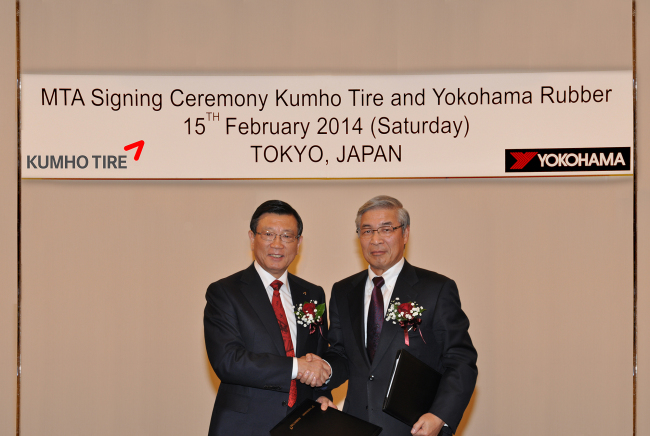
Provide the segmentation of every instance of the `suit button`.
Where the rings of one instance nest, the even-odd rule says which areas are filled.
[[[372,375],[369,377],[369,381],[373,381],[374,379],[374,375]]]
[[[287,401],[282,401],[282,406],[287,406]]]

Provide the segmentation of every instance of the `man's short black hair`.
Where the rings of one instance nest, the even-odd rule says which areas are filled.
[[[301,219],[296,210],[292,208],[289,204],[280,200],[268,200],[260,205],[253,214],[250,223],[250,229],[253,233],[257,233],[257,227],[261,216],[267,213],[282,215],[291,215],[296,219],[298,226],[298,233],[296,236],[301,236],[303,229],[303,224]]]

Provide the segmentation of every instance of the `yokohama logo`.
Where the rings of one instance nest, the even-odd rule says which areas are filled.
[[[629,171],[631,167],[630,157],[632,152],[629,147],[610,147],[604,148],[522,149],[511,149],[505,150],[505,171],[510,173],[517,172],[563,172],[586,171]]]
[[[511,155],[517,159],[516,163],[510,169],[520,170],[524,168],[530,161],[531,159],[537,155],[537,152],[511,152]]]

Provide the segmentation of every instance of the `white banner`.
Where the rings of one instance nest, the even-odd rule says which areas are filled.
[[[378,76],[271,76],[259,77],[31,75],[22,76],[22,178],[115,179],[389,178],[550,176],[632,174],[633,118],[632,72],[628,71],[602,72]]]

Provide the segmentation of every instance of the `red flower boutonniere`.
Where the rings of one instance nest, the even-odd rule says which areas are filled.
[[[390,302],[387,312],[385,320],[390,321],[394,324],[399,323],[404,330],[405,344],[409,347],[409,341],[408,332],[411,328],[415,331],[418,331],[418,326],[422,321],[421,315],[426,309],[414,302],[401,303],[397,297],[396,299]],[[420,335],[425,343],[424,339],[420,329]]]
[[[316,300],[311,300],[294,306],[294,311],[298,325],[309,327],[310,331],[309,333],[312,334],[316,331],[316,327],[320,327],[323,323],[323,315],[325,311],[325,303],[318,304]]]

